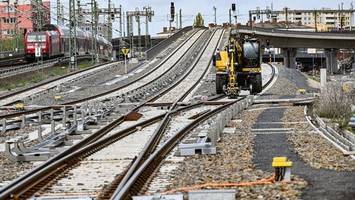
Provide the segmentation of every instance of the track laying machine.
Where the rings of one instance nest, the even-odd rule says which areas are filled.
[[[213,58],[213,63],[216,69],[216,91],[218,95],[223,93],[227,94],[229,98],[237,98],[241,90],[249,90],[251,94],[261,93],[262,89],[261,62],[261,47],[260,43],[257,38],[247,36],[241,37],[234,28],[231,32],[228,44],[223,51],[217,51]]]

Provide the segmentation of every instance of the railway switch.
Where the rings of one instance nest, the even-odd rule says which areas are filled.
[[[291,179],[291,173],[292,161],[290,161],[286,158],[288,157],[275,157],[273,158],[272,167],[276,168],[275,169],[275,181],[290,181]]]

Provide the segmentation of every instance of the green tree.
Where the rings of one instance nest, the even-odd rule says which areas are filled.
[[[202,13],[198,13],[194,21],[194,26],[197,27],[203,27],[204,25],[204,20],[201,14]]]

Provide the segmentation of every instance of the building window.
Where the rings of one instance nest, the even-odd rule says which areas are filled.
[[[16,18],[2,18],[3,23],[11,24],[15,24],[17,20]]]
[[[15,24],[16,22],[16,18],[10,18],[10,22],[11,24]]]
[[[11,13],[15,12],[15,9],[14,8],[10,6],[7,6],[3,8],[3,11],[6,13]]]

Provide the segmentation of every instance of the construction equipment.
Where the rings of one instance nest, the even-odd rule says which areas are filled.
[[[237,98],[241,90],[249,90],[251,94],[256,94],[262,92],[261,60],[261,53],[260,42],[255,38],[246,37],[241,37],[236,30],[232,30],[230,36],[228,44],[223,51],[217,51],[213,58],[213,63],[216,69],[216,91],[218,95],[223,93],[227,94],[229,98]]]

